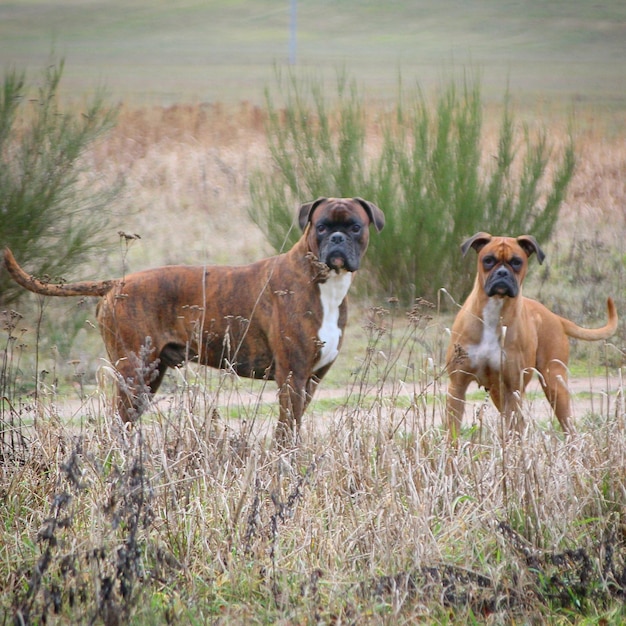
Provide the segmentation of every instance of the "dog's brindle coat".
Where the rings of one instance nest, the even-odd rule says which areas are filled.
[[[124,421],[133,421],[139,416],[161,383],[168,367],[177,367],[189,358],[205,365],[226,369],[244,377],[274,379],[278,385],[280,411],[277,440],[284,445],[298,434],[303,414],[318,384],[335,360],[342,342],[347,316],[346,294],[368,244],[370,223],[379,231],[384,227],[384,215],[377,206],[360,198],[346,199],[320,198],[299,208],[299,222],[304,234],[290,251],[244,266],[169,266],[133,273],[121,279],[60,284],[47,284],[30,276],[21,269],[8,248],[4,254],[6,267],[15,281],[30,291],[49,296],[103,296],[97,307],[97,318],[109,358],[119,373],[117,407]]]
[[[509,423],[514,418],[521,418],[519,411],[523,392],[535,372],[564,432],[571,432],[571,403],[567,387],[569,351],[568,337],[589,341],[605,339],[611,336],[617,328],[618,319],[613,299],[607,298],[608,322],[603,328],[587,329],[553,313],[540,303],[522,295],[522,284],[527,271],[529,257],[535,252],[541,264],[545,255],[533,237],[524,235],[517,238],[496,237],[481,231],[465,241],[460,248],[464,257],[471,247],[478,253],[476,278],[473,289],[457,315],[451,330],[451,337],[446,360],[450,379],[447,394],[447,426],[453,439],[460,433],[467,386],[473,381],[488,390],[493,402]],[[516,427],[522,422],[516,419]]]

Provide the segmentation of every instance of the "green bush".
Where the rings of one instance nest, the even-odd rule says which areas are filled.
[[[367,192],[367,164],[363,154],[366,136],[365,114],[355,86],[342,77],[338,82],[337,89],[341,105],[338,111],[328,105],[323,84],[311,80],[301,86],[293,75],[279,78],[279,89],[287,99],[287,106],[279,108],[273,104],[270,92],[266,90],[268,120],[267,127],[268,144],[275,172],[256,171],[251,178],[252,207],[250,215],[263,231],[276,251],[291,247],[301,234],[294,220],[296,205],[321,196],[361,196],[371,200]]]
[[[421,92],[407,99],[401,93],[392,115],[381,116],[382,139],[376,151],[367,141],[368,121],[363,100],[354,83],[342,75],[337,79],[336,94],[331,94],[316,80],[299,80],[292,74],[276,78],[283,103],[275,105],[269,88],[265,94],[268,112],[267,133],[272,163],[272,171],[257,171],[251,179],[252,217],[277,251],[292,244],[299,234],[293,224],[296,204],[322,196],[360,196],[376,203],[386,213],[386,229],[378,236],[372,237],[366,265],[380,295],[397,296],[406,304],[418,296],[433,299],[443,286],[459,301],[471,289],[473,264],[461,257],[459,246],[464,238],[482,230],[501,235],[533,234],[540,242],[548,240],[558,217],[560,206],[573,173],[575,162],[572,136],[561,155],[554,155],[544,130],[534,136],[526,126],[519,133],[507,98],[504,104],[497,151],[493,158],[486,158],[481,144],[484,134],[479,80],[465,78],[461,88],[453,80],[430,106]]]
[[[106,107],[101,94],[97,94],[83,111],[62,112],[58,103],[58,92],[64,66],[62,62],[46,68],[42,84],[36,95],[31,95],[23,72],[10,71],[5,74],[0,99],[0,247],[10,246],[20,263],[24,263],[34,275],[56,278],[85,259],[98,243],[108,217],[107,206],[118,189],[109,187],[98,188],[97,181],[87,181],[87,168],[83,158],[86,148],[114,124],[115,110]],[[10,280],[6,272],[0,272],[0,304],[7,305],[26,292]]]

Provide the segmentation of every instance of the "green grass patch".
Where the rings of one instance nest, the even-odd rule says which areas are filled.
[[[378,3],[349,0],[342,2],[299,0],[297,22],[297,66],[304,68],[314,67],[330,78],[339,64],[350,69],[373,96],[385,98],[395,89],[396,69],[426,85],[440,82],[442,68],[470,63],[484,69],[486,91],[497,98],[508,83],[522,99],[534,104],[539,94],[549,94],[551,101],[571,102],[572,98],[624,106],[624,40],[622,27],[626,11],[619,2],[591,4],[578,0],[568,3],[522,4],[480,0],[469,7],[460,0],[435,5],[425,0]],[[286,64],[289,54],[290,2],[271,0],[167,3],[163,0],[97,3],[29,1],[9,3],[0,8],[0,58],[19,67],[42,67],[52,48],[68,60],[68,92],[78,98],[96,82],[104,82],[114,94],[130,101],[168,103],[193,99],[233,102],[245,99],[260,102],[262,91],[271,78],[273,63]]]

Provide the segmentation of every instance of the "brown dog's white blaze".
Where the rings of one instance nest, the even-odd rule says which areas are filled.
[[[341,305],[346,297],[352,281],[352,274],[345,270],[332,273],[325,282],[319,285],[322,307],[322,322],[318,332],[318,338],[321,344],[319,357],[314,366],[315,370],[332,364],[338,355],[342,340],[343,330],[344,325],[340,323]]]
[[[461,249],[464,256],[471,247],[478,253],[477,272],[473,289],[457,315],[453,324],[446,360],[449,377],[446,414],[449,432],[454,438],[459,434],[462,422],[466,390],[472,381],[488,390],[496,407],[509,421],[518,417],[523,392],[536,370],[545,394],[563,430],[571,432],[571,405],[567,384],[569,352],[568,336],[589,341],[607,339],[616,331],[618,319],[612,298],[607,299],[608,323],[599,329],[585,329],[551,312],[540,303],[522,295],[522,284],[527,271],[529,256],[536,254],[540,264],[546,257],[533,237],[526,235],[517,238],[497,237],[481,232],[463,242]]]
[[[301,206],[297,217],[304,234],[289,252],[242,266],[169,266],[133,273],[123,279],[51,285],[31,277],[19,267],[9,250],[5,250],[5,263],[10,274],[18,283],[33,292],[57,296],[102,296],[97,308],[97,318],[109,358],[120,374],[117,403],[121,417],[131,422],[145,409],[146,402],[158,389],[168,367],[176,367],[188,359],[213,367],[224,367],[244,377],[275,379],[279,389],[279,421],[276,437],[284,446],[298,433],[303,414],[318,384],[333,363],[340,349],[347,320],[347,292],[369,242],[369,225],[373,224],[378,232],[384,227],[384,214],[376,205],[361,198],[320,198]]]

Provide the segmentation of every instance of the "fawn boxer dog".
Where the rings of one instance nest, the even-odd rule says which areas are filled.
[[[446,359],[449,382],[447,394],[447,424],[451,437],[456,438],[460,432],[467,386],[474,380],[488,391],[495,405],[510,425],[514,417],[518,428],[521,424],[519,411],[522,395],[534,372],[538,373],[543,390],[564,432],[572,432],[570,399],[567,384],[569,349],[568,337],[589,341],[607,339],[617,328],[618,318],[613,299],[607,298],[608,322],[603,328],[585,329],[551,312],[539,302],[522,296],[522,284],[527,271],[529,257],[535,252],[540,264],[546,257],[533,236],[497,237],[480,231],[460,246],[464,257],[471,247],[478,253],[478,269],[473,289],[457,315],[451,330],[451,337]]]
[[[108,356],[118,371],[117,408],[123,420],[134,421],[142,412],[162,381],[167,368],[180,366],[185,360],[195,360],[204,365],[226,369],[244,377],[274,379],[278,385],[279,415],[276,438],[283,445],[293,442],[299,431],[303,414],[317,386],[338,355],[347,318],[347,293],[368,245],[370,223],[380,232],[385,222],[384,214],[376,205],[360,198],[319,198],[300,207],[298,218],[303,235],[288,252],[244,266],[167,266],[134,273],[119,279],[61,284],[48,284],[28,275],[17,263],[8,248],[4,251],[5,265],[13,279],[28,290],[48,296],[101,296],[97,309],[97,318]]]

